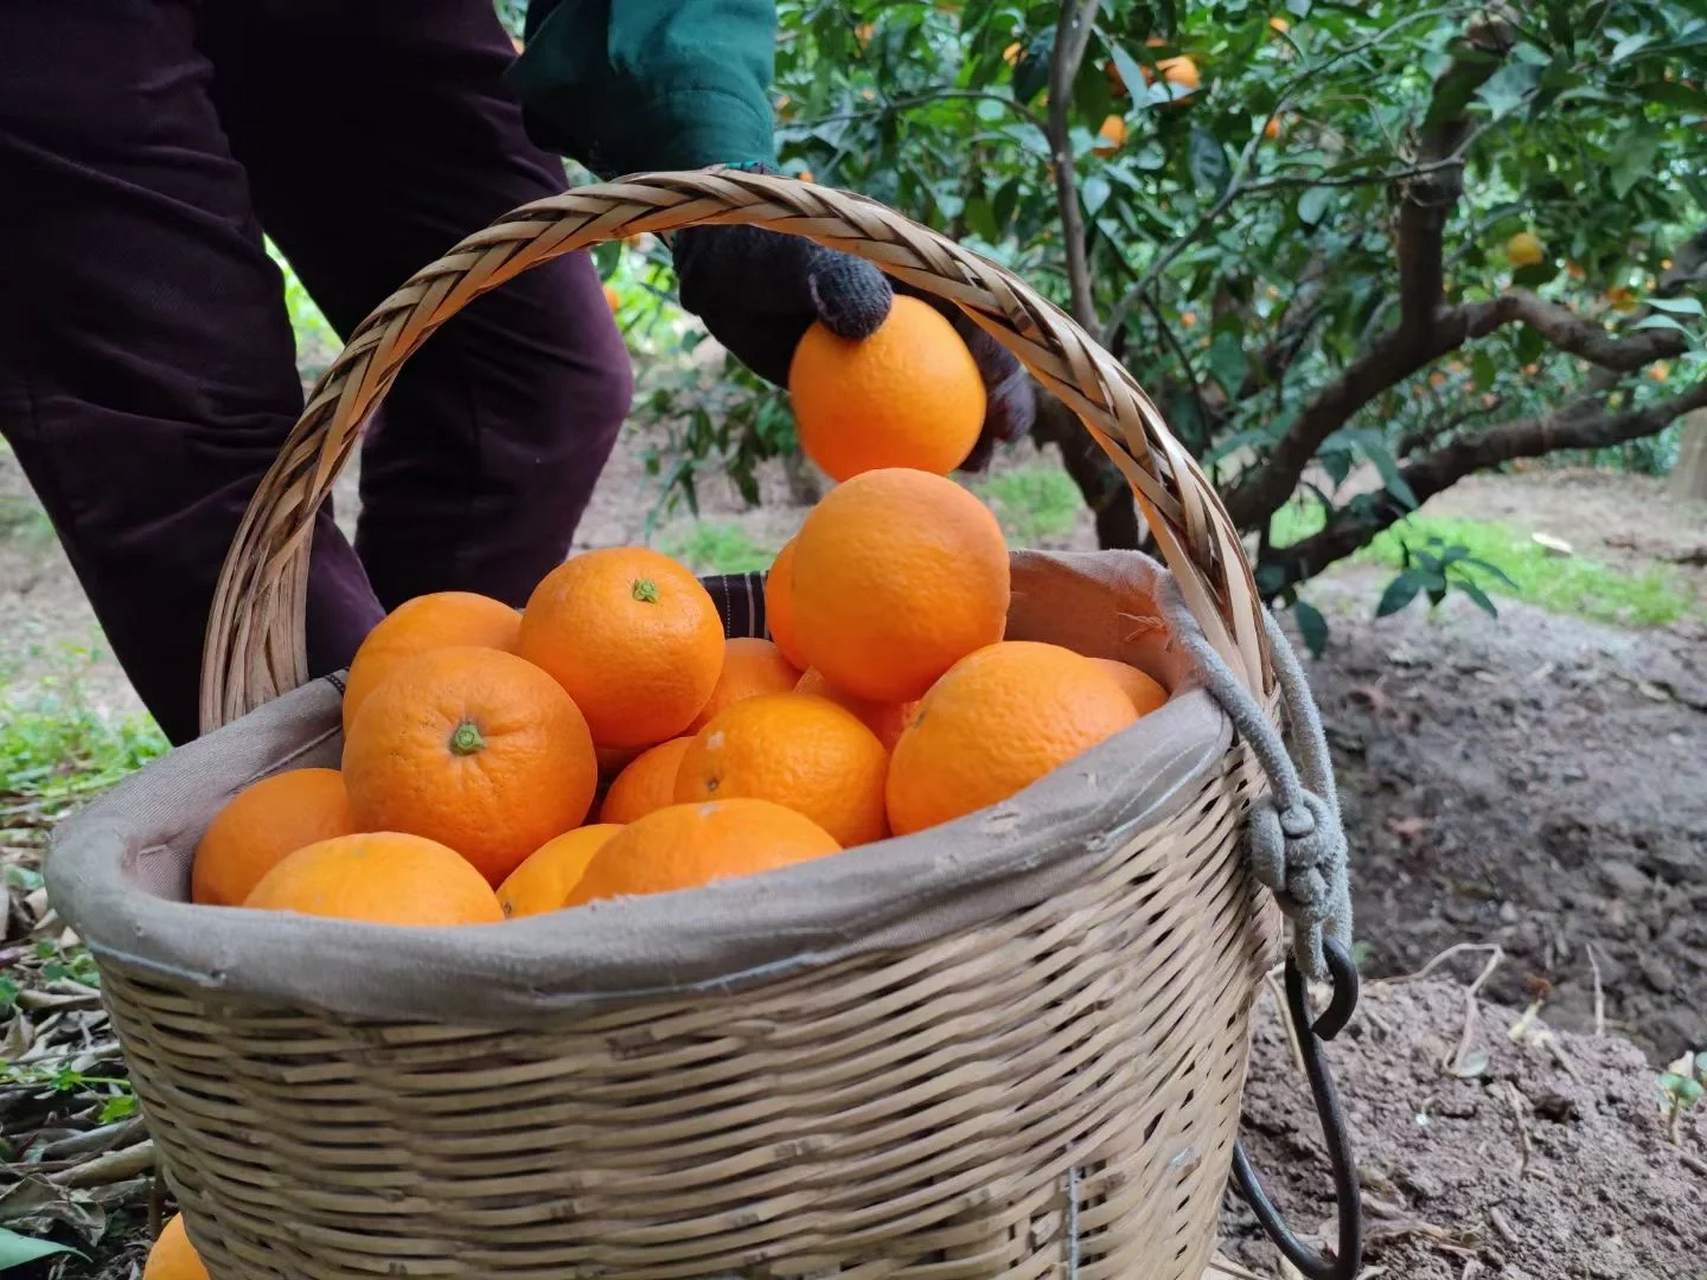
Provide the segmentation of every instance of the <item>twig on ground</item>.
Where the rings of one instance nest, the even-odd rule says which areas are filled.
[[[1680,1153],[1679,1160],[1687,1168],[1707,1179],[1707,1161],[1690,1153]]]
[[[124,1181],[153,1170],[156,1164],[156,1151],[151,1139],[122,1150],[105,1154],[84,1163],[50,1176],[50,1182],[73,1188],[99,1187]]]
[[[1523,1110],[1525,1103],[1522,1095],[1511,1081],[1507,1079],[1505,1083],[1508,1101],[1511,1108],[1521,1147],[1521,1158],[1516,1174],[1517,1180],[1521,1181],[1526,1174],[1533,1154],[1533,1148],[1526,1118]]]
[[[1592,972],[1593,988],[1594,1034],[1596,1038],[1603,1038],[1605,1034],[1605,1001],[1602,974],[1596,955],[1596,946],[1592,941],[1585,946]]]
[[[1520,1247],[1520,1237],[1497,1205],[1490,1208],[1490,1219],[1496,1231],[1507,1244],[1514,1249]]]
[[[1274,998],[1277,1012],[1291,1050],[1291,1054],[1295,1069],[1302,1073],[1306,1068],[1301,1044],[1291,1018],[1286,1014],[1287,1002],[1279,979],[1275,970],[1270,970],[1265,976],[1265,982]]]

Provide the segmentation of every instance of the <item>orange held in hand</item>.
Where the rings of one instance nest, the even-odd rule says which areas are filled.
[[[829,700],[790,692],[754,697],[724,709],[697,734],[682,760],[676,786],[677,802],[749,798],[772,801],[812,819],[844,848],[877,841],[886,835],[884,788],[889,752],[857,715]]]
[[[142,1280],[209,1280],[209,1274],[189,1238],[182,1215],[177,1213],[166,1222],[150,1251],[143,1270]]]
[[[453,850],[435,841],[407,834],[384,832],[342,837],[306,847],[289,856],[264,877],[244,905],[248,907],[403,926],[449,926],[500,922],[506,917],[496,895],[479,871]]]
[[[627,824],[675,802],[676,782],[681,761],[693,739],[688,735],[659,744],[641,753],[621,771],[607,792],[600,811],[600,822],[610,824]]]
[[[837,842],[809,819],[772,802],[755,799],[735,799],[704,803],[675,805],[652,814],[628,826],[597,853],[565,905],[571,906],[611,898],[697,887],[719,880],[753,874],[838,852]]]
[[[499,887],[497,895],[506,917],[514,918],[559,910],[597,852],[623,828],[617,824],[601,824],[582,827],[550,841],[525,860]]]
[[[796,542],[792,538],[778,553],[766,577],[765,584],[765,608],[767,628],[774,642],[787,660],[796,667],[803,669],[806,664],[800,649],[794,618],[792,582],[793,559]]]
[[[897,836],[919,831],[1003,801],[1078,755],[1132,724],[1138,716],[1125,690],[1093,661],[1059,646],[1030,642],[1004,642],[978,651],[954,667],[921,701],[917,714],[895,748],[887,786],[888,816]]]
[[[894,703],[877,702],[850,695],[834,686],[817,669],[808,669],[797,684],[795,692],[828,699],[852,712],[876,735],[887,751],[891,751],[917,706],[916,702]]]
[[[888,318],[870,338],[855,341],[838,337],[821,323],[814,323],[796,348],[788,377],[801,447],[816,464],[838,482],[883,467],[912,467],[944,476],[960,465],[975,446],[984,422],[986,393],[975,359],[948,320],[925,301],[897,295]]]
[[[199,904],[240,906],[263,876],[287,855],[308,844],[356,832],[344,781],[337,769],[305,768],[274,775],[245,788],[218,813],[197,846],[192,871],[192,900]]]
[[[583,552],[552,571],[536,588],[524,612],[518,653],[550,674],[576,700],[599,747],[644,747],[683,733],[710,699],[723,668],[725,640],[722,623],[709,593],[688,569],[658,552],[637,546]]]
[[[469,646],[515,651],[521,620],[520,612],[497,600],[469,592],[444,592],[425,595],[406,601],[386,617],[369,634],[358,649],[348,674],[343,704],[343,727],[348,731],[362,702],[376,685],[401,662],[440,647]]]
[[[767,693],[791,692],[801,677],[801,671],[789,662],[778,645],[769,640],[748,638],[735,638],[727,640],[722,673],[709,701],[689,727],[689,732],[696,732],[721,710],[747,698]]]
[[[850,694],[882,703],[918,699],[950,666],[974,650],[999,640],[1004,633],[1010,592],[1009,556],[997,519],[974,496],[948,479],[915,470],[889,469],[862,474],[831,491],[807,517],[795,543],[792,578],[794,620],[800,650],[827,680]]]
[[[446,844],[470,860],[495,886],[546,841],[582,823],[597,787],[597,763],[587,724],[573,701],[550,676],[517,656],[490,649],[449,648],[426,653],[397,668],[366,700],[346,740],[343,761],[353,816],[361,830],[410,832]]]

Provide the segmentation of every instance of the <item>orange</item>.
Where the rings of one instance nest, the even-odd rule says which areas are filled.
[[[1537,264],[1545,259],[1545,249],[1540,239],[1531,232],[1523,231],[1510,236],[1505,245],[1505,251],[1509,264],[1515,268],[1520,268]]]
[[[1131,701],[1137,714],[1143,716],[1155,710],[1167,702],[1169,696],[1165,688],[1145,672],[1130,664],[1110,659],[1091,659],[1094,663],[1118,683]]]
[[[722,672],[709,701],[689,726],[689,732],[696,732],[721,710],[734,703],[759,694],[793,691],[801,676],[801,671],[787,660],[778,645],[768,639],[734,638],[727,641]]]
[[[916,702],[896,703],[882,703],[856,697],[836,688],[816,668],[805,671],[794,692],[829,699],[853,713],[876,735],[887,751],[891,751],[916,708]]]
[[[647,747],[682,733],[710,699],[722,670],[725,644],[723,626],[709,593],[688,569],[660,553],[638,546],[584,552],[551,571],[535,590],[524,612],[518,653],[552,675],[580,707],[599,747]]]
[[[693,739],[688,735],[659,744],[640,754],[620,772],[605,796],[600,812],[600,821],[609,824],[627,824],[675,802],[676,781],[681,761]]]
[[[425,653],[401,666],[367,698],[345,742],[343,762],[353,815],[360,830],[406,832],[444,843],[464,855],[495,886],[546,841],[582,823],[597,787],[597,763],[586,723],[573,701],[549,675],[514,655],[488,649],[448,648]]]
[[[975,360],[949,321],[929,304],[917,298],[897,296],[887,319],[870,338],[855,341],[838,337],[821,323],[814,323],[795,349],[788,380],[801,448],[821,468],[837,482],[882,467],[912,467],[945,476],[964,461],[979,438],[985,415],[985,388]]]
[[[748,875],[836,853],[839,847],[834,839],[807,818],[772,802],[755,799],[733,799],[705,803],[676,805],[658,811],[626,827],[597,853],[566,901],[566,907],[609,898],[697,887],[714,881]]]
[[[342,774],[330,768],[304,768],[281,773],[252,784],[227,803],[206,830],[197,847],[192,870],[191,895],[195,903],[229,906],[240,905],[267,871],[299,847],[356,831]]]
[[[621,296],[614,286],[608,283],[603,286],[603,295],[609,309],[613,314],[619,310],[621,303]]]
[[[795,626],[800,650],[827,680],[853,695],[880,702],[903,702],[918,698],[960,658],[1003,637],[1010,594],[1009,556],[997,518],[971,494],[947,479],[916,470],[889,469],[862,474],[831,491],[807,516],[796,540],[791,578]]]
[[[502,922],[505,914],[490,885],[478,870],[454,850],[426,838],[392,831],[341,837],[311,845],[290,855],[267,874],[246,901],[245,907],[406,926],[445,926]]]
[[[845,848],[876,841],[886,834],[884,790],[889,754],[878,738],[853,712],[828,700],[793,692],[754,697],[724,709],[698,733],[682,758],[674,796],[679,803],[752,797],[772,801],[811,819]]]
[[[1106,158],[1114,156],[1125,144],[1128,132],[1125,121],[1121,116],[1112,114],[1106,117],[1099,129],[1098,137],[1103,141],[1093,149],[1095,154]]]
[[[795,542],[792,538],[778,553],[765,579],[765,609],[767,628],[773,641],[790,664],[803,669],[807,664],[800,650],[794,622],[792,582],[792,570]]]
[[[1282,124],[1279,116],[1272,116],[1266,121],[1263,132],[1266,139],[1271,140],[1278,140],[1282,133]]]
[[[521,626],[520,612],[501,602],[472,592],[441,592],[417,597],[401,604],[371,631],[358,649],[348,674],[343,704],[343,726],[347,734],[356,713],[372,688],[402,661],[439,647],[470,646],[514,651]]]
[[[181,1214],[175,1214],[165,1224],[150,1250],[142,1275],[142,1280],[209,1280],[209,1274],[190,1240]]]
[[[579,828],[548,842],[524,861],[499,887],[497,895],[506,917],[514,918],[561,909],[568,895],[595,854],[623,828],[615,824],[599,824]]]
[[[1157,67],[1161,72],[1166,83],[1188,92],[1197,90],[1201,84],[1200,74],[1196,63],[1191,57],[1182,55],[1178,57],[1162,59],[1157,62]]]
[[[1030,642],[1003,642],[978,651],[960,662],[929,691],[895,749],[887,785],[887,805],[891,828],[899,835],[915,832],[965,815],[1007,799],[1081,753],[1132,724],[1138,716],[1123,687],[1093,661],[1059,646]]]

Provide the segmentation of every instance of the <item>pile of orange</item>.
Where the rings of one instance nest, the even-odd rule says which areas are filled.
[[[620,895],[689,888],[917,831],[1001,802],[1159,705],[1167,694],[1138,669],[1045,644],[1005,641],[1010,592],[1008,548],[995,516],[949,476],[982,430],[984,395],[976,364],[948,321],[929,305],[902,297],[874,338],[851,344],[816,328],[799,347],[790,379],[803,443],[839,480],[775,559],[764,593],[772,639],[729,639],[708,591],[686,567],[648,548],[622,547],[580,553],[544,577],[522,610],[468,592],[430,595],[407,602],[379,624],[358,651],[347,678],[341,768],[299,768],[250,785],[217,814],[197,848],[191,882],[194,901],[421,927],[494,923]]]
[[[708,591],[687,568],[647,548],[623,547],[581,553],[546,575],[522,610],[468,592],[422,596],[393,611],[364,641],[347,676],[341,768],[300,768],[258,781],[233,797],[207,828],[194,857],[191,895],[197,903],[338,917],[397,927],[494,924],[611,898],[693,888],[920,831],[1001,803],[1162,704],[1168,694],[1137,667],[1047,644],[1005,640],[1011,586],[1008,549],[995,516],[949,477],[980,433],[985,398],[975,363],[948,322],[929,306],[903,298],[876,337],[855,345],[815,329],[798,350],[791,381],[804,446],[840,483],[813,509],[773,563],[764,592],[771,639],[729,639]],[[146,1267],[145,1280],[206,1280],[180,1218],[170,1221]]]

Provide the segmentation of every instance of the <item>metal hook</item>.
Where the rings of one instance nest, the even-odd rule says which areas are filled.
[[[1309,1280],[1354,1280],[1362,1268],[1363,1228],[1360,1187],[1353,1152],[1336,1089],[1321,1047],[1343,1029],[1355,1009],[1359,992],[1359,976],[1351,954],[1339,940],[1324,938],[1323,947],[1332,981],[1332,999],[1321,1016],[1312,1020],[1303,974],[1289,955],[1284,968],[1288,1012],[1296,1032],[1333,1172],[1338,1224],[1338,1248],[1331,1258],[1308,1247],[1291,1231],[1261,1182],[1241,1143],[1234,1145],[1233,1172],[1240,1192],[1277,1248]]]

